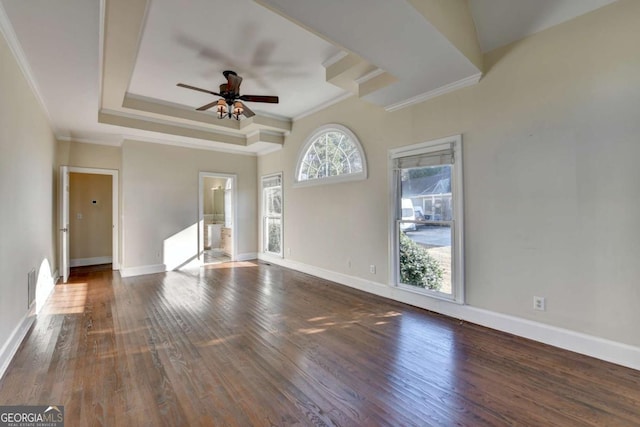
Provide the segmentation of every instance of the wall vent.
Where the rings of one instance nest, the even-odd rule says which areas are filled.
[[[36,288],[36,270],[35,268],[28,272],[28,305],[27,309],[31,307],[35,300]]]

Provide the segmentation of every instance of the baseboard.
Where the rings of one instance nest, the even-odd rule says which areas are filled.
[[[3,377],[9,365],[29,330],[35,320],[35,304],[32,304],[32,308],[26,312],[24,316],[16,327],[8,340],[0,351],[0,380]]]
[[[70,259],[70,267],[88,266],[93,265],[107,264],[112,263],[112,256],[104,257],[98,257],[84,258]]]
[[[238,254],[235,260],[240,262],[243,261],[254,260],[258,258],[258,254],[255,252],[251,252],[253,253],[248,253]]]
[[[149,265],[133,267],[121,268],[120,270],[120,274],[122,278],[144,275],[149,274],[162,273],[166,271],[166,267],[165,264],[157,264],[155,265]]]
[[[626,344],[513,316],[474,307],[431,298],[421,294],[321,268],[291,260],[262,254],[258,254],[258,258],[263,261],[272,263],[380,296],[435,312],[441,314],[543,343],[634,369],[640,370],[640,348]]]

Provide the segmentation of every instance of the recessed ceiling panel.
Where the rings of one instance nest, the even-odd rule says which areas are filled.
[[[213,101],[215,97],[175,86],[180,82],[218,92],[219,85],[225,82],[222,72],[227,69],[235,71],[244,78],[241,88],[241,94],[274,95],[281,97],[278,105],[253,103],[247,104],[257,113],[293,117],[342,95],[342,90],[326,82],[322,63],[339,51],[336,47],[250,0],[219,1],[205,0],[178,1],[172,0],[153,0],[150,4],[135,67],[129,89],[130,93],[196,108]]]

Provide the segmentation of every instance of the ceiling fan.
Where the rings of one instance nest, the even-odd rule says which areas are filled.
[[[245,105],[242,101],[249,102],[278,103],[280,99],[276,96],[252,95],[240,95],[239,91],[240,85],[243,79],[235,72],[227,69],[223,74],[227,81],[219,86],[219,93],[181,83],[178,83],[177,86],[206,93],[221,97],[220,99],[205,105],[196,109],[198,111],[205,111],[215,106],[218,118],[222,118],[226,117],[240,120],[240,116],[243,115],[248,118],[256,115],[253,111]]]

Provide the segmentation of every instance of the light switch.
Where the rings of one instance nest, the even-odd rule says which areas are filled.
[[[77,218],[78,220],[82,220],[83,218],[83,214],[81,213],[77,213]]]

